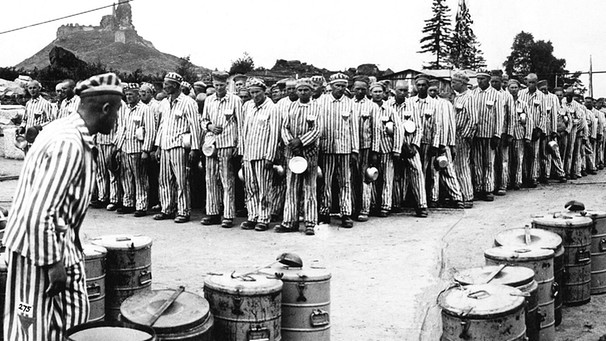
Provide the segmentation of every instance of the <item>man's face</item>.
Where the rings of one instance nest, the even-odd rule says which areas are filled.
[[[299,98],[301,102],[305,103],[308,102],[311,97],[312,93],[312,89],[306,86],[300,86],[296,91]]]
[[[243,79],[238,79],[238,80],[234,82],[234,85],[236,92],[243,88],[245,83]]]
[[[361,82],[356,82],[355,81],[353,90],[356,99],[361,100],[367,95],[368,91],[366,84],[367,83]]]
[[[398,103],[402,103],[408,96],[408,94],[409,90],[407,86],[401,85],[396,85],[395,90],[395,99]]]
[[[213,84],[213,85],[217,94],[219,97],[223,97],[226,93],[227,91],[226,82],[216,81],[214,79]]]
[[[477,76],[478,87],[482,89],[482,90],[486,90],[489,86],[489,84],[490,78],[485,76],[479,76],[478,78]]]
[[[424,96],[426,96],[428,91],[428,82],[425,80],[418,80],[415,84],[418,94],[423,97]]]
[[[30,94],[32,98],[36,98],[39,96],[40,92],[40,87],[35,83],[29,83],[27,89]]]
[[[250,95],[249,91],[244,88],[242,88],[238,91],[238,95],[242,101],[244,103],[251,99],[251,95]]]
[[[597,101],[596,101],[594,105],[597,110],[598,108],[598,110],[602,108],[603,106],[603,101],[599,100]]]
[[[537,81],[538,80],[530,78],[532,79],[526,79],[526,84],[530,92],[534,92],[537,88]]]
[[[260,87],[255,86],[249,88],[249,92],[252,99],[256,105],[258,105],[262,104],[265,100],[266,96],[265,95],[265,90]]]
[[[451,80],[451,88],[459,93],[467,89],[467,86],[463,82],[458,79],[455,79]]]
[[[149,103],[153,97],[153,95],[150,90],[146,89],[140,89],[139,92],[139,96],[141,100],[145,103]]]
[[[282,97],[282,91],[277,87],[276,87],[271,90],[272,101],[276,102],[280,100]],[[252,92],[251,95],[252,97]]]
[[[562,98],[563,100],[564,94],[562,90],[557,90],[556,92],[555,90],[555,94],[561,102]]]
[[[541,86],[539,89],[539,91],[543,92],[542,93],[547,95],[548,93],[548,87],[546,86]]]
[[[180,84],[177,83],[169,80],[164,80],[163,84],[163,88],[166,93],[170,95],[176,94],[179,90],[180,88]]]
[[[346,84],[342,82],[339,82],[331,84],[331,91],[332,95],[336,98],[340,98],[344,93],[346,86]]]
[[[589,99],[585,99],[585,104],[586,108],[591,110],[591,108],[592,110],[594,105],[593,100]]]
[[[285,89],[286,94],[289,98],[290,100],[294,101],[297,99],[297,95],[295,87],[295,84],[293,84],[287,83]]]
[[[126,102],[131,105],[132,105],[136,104],[139,100],[139,91],[129,90],[125,92]]]
[[[74,92],[72,87],[67,83],[62,83],[62,92],[65,94],[66,98],[71,98],[74,96]]]
[[[502,81],[499,79],[493,79],[490,81],[490,85],[497,90],[501,90],[502,88]]]
[[[509,93],[514,97],[517,97],[519,90],[519,86],[515,83],[513,83],[509,85],[508,88]]]
[[[433,86],[428,89],[428,95],[433,98],[436,98],[438,94],[438,88],[434,86]]]
[[[377,86],[376,86],[372,88],[371,92],[372,100],[376,102],[379,102],[383,100],[384,92],[382,88]]]

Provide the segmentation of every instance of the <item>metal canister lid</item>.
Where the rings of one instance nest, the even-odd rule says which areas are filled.
[[[501,247],[496,247],[485,250],[484,254],[486,258],[511,262],[520,262],[549,259],[554,257],[554,251],[552,250],[533,247],[524,247],[520,248],[500,246]]]
[[[520,290],[510,286],[489,283],[488,284],[461,286],[450,289],[440,294],[438,302],[444,312],[464,318],[464,317],[485,319],[508,315],[512,312],[522,308],[525,299],[523,294]]]
[[[528,268],[519,266],[506,266],[499,272],[495,276],[490,282],[493,284],[500,284],[518,287],[529,283],[534,280],[534,271]],[[479,267],[462,270],[454,276],[455,281],[463,285],[480,284],[484,284],[491,274],[499,268],[498,264],[489,266]]]
[[[556,233],[542,229],[534,228],[529,229],[530,243],[526,245],[525,228],[513,228],[515,229],[510,229],[500,232],[495,238],[495,243],[497,246],[520,247],[535,247],[547,249],[556,250],[562,245],[562,238]]]
[[[165,334],[183,331],[202,324],[208,319],[209,313],[209,304],[207,300],[200,296],[190,292],[183,291],[172,304],[158,319],[154,324],[153,327],[157,334]],[[140,292],[126,299],[120,306],[120,313],[127,320],[131,322],[144,325],[148,325],[152,317],[158,310],[173,294],[175,290],[168,289],[166,290],[156,290]]]
[[[107,235],[89,239],[89,241],[94,244],[102,246],[109,250],[114,250],[141,249],[152,245],[152,240],[149,236],[138,235],[120,234],[118,235]]]
[[[324,268],[304,267],[301,268],[291,267],[281,264],[280,264],[265,270],[264,272],[277,275],[279,277],[281,274],[281,280],[291,282],[306,282],[325,281],[331,279],[331,273]]]
[[[556,227],[577,228],[581,228],[589,226],[593,224],[593,220],[589,217],[573,216],[565,214],[558,213],[554,213],[555,214],[535,215],[533,217],[533,227],[541,226]]]
[[[238,295],[261,295],[274,293],[282,290],[282,281],[274,277],[263,274],[254,274],[242,276],[237,273],[226,272],[221,274],[213,274],[206,277],[204,281],[204,287],[231,294]]]
[[[104,247],[99,245],[91,244],[86,243],[82,245],[83,251],[84,254],[86,259],[94,259],[101,258],[105,257],[107,253],[107,249]]]

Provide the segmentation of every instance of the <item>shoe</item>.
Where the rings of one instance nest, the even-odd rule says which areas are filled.
[[[597,169],[598,167],[598,170],[603,170],[604,169],[604,165],[600,165],[602,164],[598,165]]]
[[[539,185],[538,184],[537,180],[533,179],[534,180],[529,181],[528,187],[531,188],[535,188]]]
[[[116,211],[119,207],[119,205],[115,203],[110,203],[106,206],[106,210],[109,211]]]
[[[454,208],[460,209],[464,209],[465,207],[465,203],[462,201],[455,201],[454,206],[456,207]]]
[[[573,175],[570,175],[570,179],[573,180],[579,179],[577,178],[579,177],[575,174],[571,174]]]
[[[155,205],[150,209],[154,212],[158,212],[161,211],[161,205],[159,204]]]
[[[174,222],[177,223],[184,223],[190,221],[190,216],[188,215],[179,215],[175,217]]]
[[[381,217],[387,217],[389,214],[389,210],[385,210],[383,209],[379,211],[378,216]]]
[[[90,203],[90,206],[94,208],[100,209],[101,208],[109,206],[107,201],[100,201],[96,200],[96,201]]]
[[[233,219],[225,218],[221,221],[221,227],[225,228],[229,228],[233,227]]]
[[[254,226],[255,231],[265,231],[269,229],[269,224],[265,223],[257,223],[255,227]]]
[[[311,235],[309,236],[315,235],[314,227],[312,226],[306,226],[304,231],[305,235]]]
[[[357,218],[358,221],[360,222],[364,222],[368,221],[369,218],[367,214],[359,214]]]
[[[497,190],[495,194],[498,196],[505,196],[506,194],[506,190],[502,189],[498,189],[500,190]]]
[[[428,208],[437,208],[438,206],[438,202],[436,201],[430,201],[428,205]]]
[[[136,212],[134,207],[124,207],[124,206],[119,208],[115,211],[119,214],[128,214]]]
[[[517,183],[513,185],[512,188],[512,189],[518,191],[516,190],[520,190],[520,184],[517,184]]]
[[[494,201],[494,195],[491,193],[486,193],[484,196],[483,200],[486,201]]]
[[[134,213],[134,217],[142,217],[147,215],[147,212],[143,210],[136,210]]]
[[[565,183],[567,182],[567,178],[564,176],[563,176],[559,178],[559,182],[561,183]]]
[[[342,218],[342,220],[341,227],[346,228],[352,228],[353,226],[353,220],[348,216],[344,215]]]
[[[581,176],[585,177],[586,176],[588,175],[586,171],[584,170],[581,171]]]
[[[469,209],[473,208],[473,201],[464,201],[464,207],[465,209]]]
[[[247,221],[242,222],[240,225],[241,229],[246,230],[250,230],[255,229],[256,222],[247,220]]]
[[[221,223],[221,219],[219,215],[209,215],[207,216],[202,218],[201,223],[201,224],[206,225],[217,225]]]
[[[330,224],[331,220],[330,215],[320,215],[319,218],[319,223]]]
[[[172,219],[174,218],[174,214],[170,214],[162,213],[162,212],[153,216],[153,219],[156,220],[161,220]]]
[[[597,175],[597,171],[595,170],[590,170],[588,173],[588,174],[593,175]]]
[[[423,218],[428,217],[428,212],[427,208],[417,208],[416,212],[416,216],[418,217],[422,217]]]
[[[296,224],[291,227],[288,226],[284,223],[280,224],[275,226],[275,232],[280,233],[297,232],[299,228],[298,225],[299,224]]]
[[[403,211],[402,207],[398,206],[394,206],[393,208],[392,206],[392,212],[395,213],[399,213],[403,212]]]
[[[539,182],[542,184],[549,184],[548,178],[544,177],[540,177],[542,178],[539,178]]]

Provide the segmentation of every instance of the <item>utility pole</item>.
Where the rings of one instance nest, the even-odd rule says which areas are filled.
[[[590,54],[590,59],[589,76],[589,92],[591,97],[593,97],[593,87],[592,74],[593,76],[592,67],[592,57]]]

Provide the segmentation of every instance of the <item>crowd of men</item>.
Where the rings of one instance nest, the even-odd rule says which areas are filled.
[[[179,224],[190,220],[193,190],[190,182],[199,181],[203,187],[206,215],[200,223],[230,228],[238,212],[247,215],[241,229],[268,230],[272,221],[281,222],[274,228],[279,232],[301,231],[312,236],[317,223],[331,223],[331,213],[339,212],[342,227],[352,228],[354,220],[367,221],[372,214],[383,218],[412,204],[418,217],[428,217],[428,209],[442,206],[463,209],[472,208],[474,200],[492,201],[512,190],[549,183],[549,179],[561,182],[592,174],[604,168],[606,113],[604,99],[584,98],[571,87],[549,89],[546,81],[531,73],[521,81],[504,79],[500,71],[476,73],[477,87],[473,88],[467,73],[456,71],[452,75],[448,94],[439,81],[422,74],[415,77],[412,89],[406,79],[392,83],[361,75],[350,78],[342,73],[333,74],[327,82],[323,76],[285,80],[270,88],[259,78],[214,71],[210,84],[199,81],[191,85],[172,71],[165,76],[161,92],[152,83],[125,84],[123,101],[116,126],[109,134],[98,133],[95,137],[96,188],[92,205],[122,214],[144,217],[150,209],[155,211],[154,220],[174,219]],[[75,81],[67,80],[58,84],[56,90],[61,100],[55,106],[40,96],[41,84],[32,80],[26,88],[31,95],[19,133],[76,112],[80,99],[74,93]],[[289,165],[294,158],[306,160],[305,171],[294,170]]]

